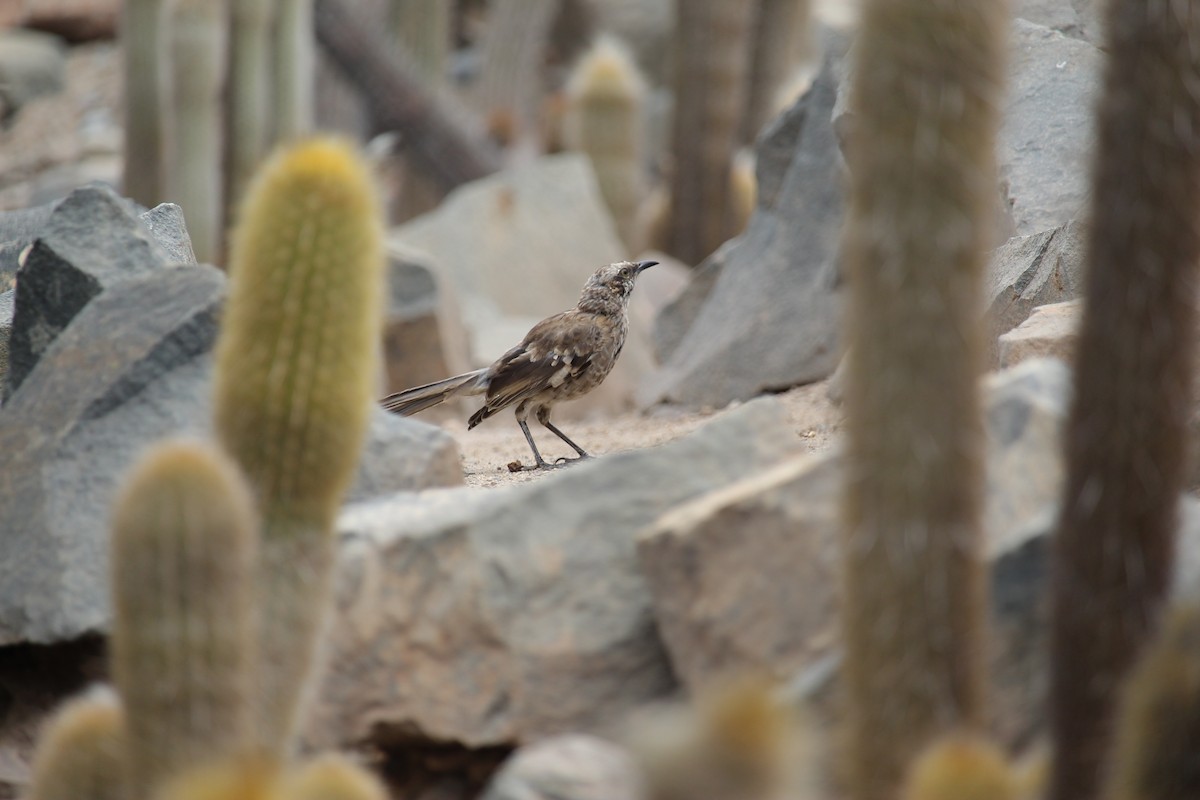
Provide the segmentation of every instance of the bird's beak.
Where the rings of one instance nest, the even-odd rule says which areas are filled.
[[[658,264],[660,262],[648,260],[646,261],[642,261],[637,263],[637,272],[639,273],[643,271],[648,268]]]

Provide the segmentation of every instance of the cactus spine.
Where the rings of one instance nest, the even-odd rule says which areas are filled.
[[[389,794],[376,777],[346,757],[335,754],[326,754],[304,765],[289,777],[285,785],[285,792],[288,800],[387,800]]]
[[[696,265],[734,233],[730,191],[730,173],[744,102],[750,38],[756,3],[721,0],[676,0],[676,40],[675,105],[671,137],[674,160],[670,183],[671,207],[666,245],[668,252],[686,263]]]
[[[1125,690],[1124,704],[1116,736],[1117,746],[1111,780],[1104,796],[1112,800],[1181,800],[1200,796],[1200,772],[1197,768],[1197,744],[1200,740],[1200,606],[1192,605],[1175,608],[1170,614],[1157,641],[1142,660]]]
[[[185,210],[191,240],[199,262],[216,264],[219,259],[224,222],[222,211],[222,99],[226,53],[226,8],[223,0],[175,0],[170,17],[172,109],[170,128],[170,168],[167,178],[171,199]]]
[[[748,145],[753,143],[759,132],[775,113],[774,104],[779,92],[807,49],[809,9],[812,0],[759,0],[759,8],[755,26],[745,110],[739,139],[742,144]]]
[[[259,731],[265,746],[285,754],[289,751],[327,606],[333,554],[333,523],[343,492],[353,477],[374,399],[382,312],[382,228],[379,204],[365,164],[349,145],[331,139],[316,139],[285,148],[265,164],[249,192],[233,237],[230,264],[231,288],[216,356],[215,385],[216,426],[222,443],[243,468],[255,490],[263,522],[260,586],[262,668],[270,671],[259,687]]]
[[[908,776],[902,796],[903,800],[1017,800],[1019,793],[1019,780],[1001,752],[987,741],[969,736],[953,736],[936,742],[918,758]]]
[[[278,0],[274,37],[275,46],[274,83],[274,137],[276,141],[288,141],[311,132],[314,118],[315,80],[315,48],[312,0]]]
[[[249,741],[253,671],[252,576],[256,533],[254,511],[248,488],[230,460],[213,447],[185,440],[159,444],[134,468],[116,502],[113,519],[112,576],[114,619],[111,648],[113,678],[128,710],[128,771],[131,797],[152,797],[176,771],[233,753]]]
[[[55,713],[41,737],[33,762],[29,800],[124,800],[128,796],[122,780],[122,759],[125,747],[123,714],[117,697],[111,690],[101,688],[70,701]]]
[[[642,147],[645,88],[644,82],[628,52],[613,38],[601,38],[577,65],[567,85],[568,106],[564,132],[567,146],[584,152],[589,156],[603,197],[627,249],[633,253],[640,244],[634,241],[638,210],[644,194]]]
[[[1115,0],[1107,6],[1108,57],[1098,115],[1098,141],[1093,162],[1084,311],[1077,348],[1074,399],[1065,434],[1066,478],[1054,551],[1051,609],[1050,725],[1055,753],[1049,798],[1095,797],[1110,745],[1116,691],[1155,627],[1171,576],[1177,499],[1185,481],[1185,447],[1195,347],[1194,289],[1200,250],[1200,95],[1195,88],[1200,80],[1200,6],[1163,0]]]
[[[125,0],[121,8],[121,38],[124,51],[124,70],[123,74],[125,135],[122,188],[125,195],[148,207],[153,207],[164,200],[164,157],[163,104],[167,69],[164,63],[164,0]]]
[[[977,379],[982,369],[981,282],[994,194],[994,145],[1007,16],[1004,2],[961,3],[956,0],[870,0],[864,7],[852,93],[861,122],[849,144],[850,208],[842,245],[849,280],[847,394],[848,460],[843,508],[843,634],[846,646],[848,796],[857,800],[893,797],[913,756],[940,734],[980,724],[984,713],[984,573],[980,523],[984,437]]]
[[[272,106],[270,92],[272,4],[271,0],[235,0],[230,7],[231,30],[228,103],[226,122],[226,186],[225,206],[227,217],[234,214],[250,180],[266,151],[270,129],[267,113]]]

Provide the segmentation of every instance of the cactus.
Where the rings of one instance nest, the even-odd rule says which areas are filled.
[[[1200,7],[1163,0],[1114,0],[1107,6],[1108,56],[1097,126],[1098,138],[1093,163],[1084,312],[1077,344],[1073,402],[1065,432],[1066,476],[1052,560],[1050,726],[1055,754],[1049,796],[1054,800],[1095,796],[1110,747],[1116,692],[1156,625],[1171,575],[1177,499],[1184,486],[1188,416],[1190,412],[1196,317],[1194,290],[1200,258],[1200,186],[1196,177],[1200,170],[1200,56]]]
[[[670,182],[671,207],[666,251],[686,263],[696,265],[715,250],[735,232],[730,189],[730,172],[744,103],[747,66],[755,3],[720,0],[676,0],[676,40],[675,105],[671,137],[674,160]]]
[[[281,788],[280,768],[273,759],[252,755],[238,755],[179,771],[170,779],[159,793],[153,796],[155,800],[284,800],[285,795]]]
[[[1116,734],[1116,750],[1110,782],[1103,795],[1110,800],[1181,800],[1200,796],[1200,771],[1197,767],[1197,744],[1200,740],[1200,607],[1194,604],[1176,608],[1170,614],[1157,641],[1149,650],[1136,669],[1125,691],[1123,706]]]
[[[378,200],[365,164],[349,145],[330,139],[314,139],[285,148],[265,164],[249,192],[233,237],[230,263],[231,289],[216,353],[215,382],[216,425],[222,444],[238,460],[255,490],[263,522],[260,586],[261,604],[261,664],[271,671],[259,688],[259,731],[265,746],[285,755],[291,744],[327,605],[333,554],[333,523],[343,492],[353,476],[375,396],[382,322],[383,273],[382,226]]]
[[[175,771],[227,755],[249,743],[254,647],[252,623],[255,516],[248,488],[229,458],[210,446],[179,439],[156,446],[135,466],[114,506],[112,553],[113,627],[111,651],[113,677],[127,709],[129,783],[132,797],[151,797]]]
[[[198,262],[214,264],[219,260],[224,227],[222,185],[222,98],[226,53],[226,4],[220,0],[176,0],[172,5],[169,24],[172,55],[171,72],[172,95],[169,137],[170,169],[166,178],[171,200],[182,207],[186,215],[189,233]]]
[[[387,800],[387,791],[375,776],[344,756],[332,754],[326,754],[302,766],[286,781],[284,792],[288,800]]]
[[[902,796],[903,800],[1018,800],[1019,780],[1001,752],[987,741],[970,736],[952,736],[935,742],[914,764],[908,776]]]
[[[541,72],[548,37],[558,5],[554,0],[496,0],[489,4],[488,18],[482,46],[482,67],[475,92],[476,104],[486,119],[490,131],[504,144],[531,143],[530,139],[537,127],[538,102],[542,93],[543,79]]]
[[[315,94],[315,47],[312,0],[278,0],[274,31],[274,110],[273,120],[275,141],[289,141],[310,133],[313,127]]]
[[[606,37],[598,40],[573,71],[567,86],[568,107],[566,115],[564,137],[568,147],[582,151],[589,156],[603,197],[629,253],[636,251],[635,232],[638,209],[645,193],[643,170],[643,109],[646,90],[644,82],[631,57],[617,40]]]
[[[446,82],[451,39],[451,18],[453,9],[451,0],[390,0],[389,7],[390,22],[395,39],[407,52],[431,88],[436,90]]]
[[[981,281],[995,189],[993,154],[1007,21],[1005,3],[949,0],[871,0],[864,5],[851,96],[861,120],[849,144],[850,204],[842,250],[849,280],[847,388],[848,465],[843,505],[843,635],[846,645],[848,796],[857,800],[893,797],[912,758],[939,734],[980,724],[984,715],[984,618],[985,582],[981,520],[984,436],[977,378],[982,370]]]
[[[123,773],[124,733],[123,715],[117,696],[109,689],[101,687],[66,703],[51,719],[41,737],[32,764],[29,800],[124,800],[128,796],[121,778]]]
[[[775,111],[775,101],[788,78],[808,49],[810,0],[759,0],[751,55],[752,61],[748,76],[746,108],[741,121],[740,142],[744,145],[752,144],[763,126],[769,122]]]
[[[225,212],[228,219],[235,214],[251,178],[266,153],[270,131],[268,110],[273,108],[271,100],[271,48],[272,0],[233,0],[230,9],[231,39],[230,43],[225,146],[226,176]]]
[[[121,8],[121,38],[124,55],[124,126],[125,132],[122,189],[125,195],[148,207],[152,207],[164,201],[164,153],[163,108],[167,69],[164,62],[164,0],[125,0]]]
[[[806,736],[801,720],[790,706],[779,699],[768,681],[744,678],[703,692],[693,708],[677,707],[644,712],[630,731],[629,749],[641,766],[646,779],[648,800],[691,800],[702,797],[712,800],[769,800],[806,795],[804,782],[809,781]]]

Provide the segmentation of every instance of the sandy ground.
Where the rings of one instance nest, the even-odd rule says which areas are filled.
[[[502,486],[544,478],[548,471],[510,472],[506,465],[515,460],[532,465],[532,455],[512,415],[505,411],[470,431],[466,431],[465,414],[462,419],[427,420],[441,426],[457,439],[463,459],[465,485],[476,487]],[[631,412],[608,420],[588,422],[563,422],[559,427],[578,444],[595,456],[655,446],[688,434],[719,412],[693,412],[662,406],[645,413]],[[778,396],[785,404],[792,430],[803,448],[815,452],[827,449],[835,439],[841,427],[842,413],[827,397],[827,384],[823,382],[793,389]],[[576,454],[552,434],[531,421],[530,429],[547,461]]]

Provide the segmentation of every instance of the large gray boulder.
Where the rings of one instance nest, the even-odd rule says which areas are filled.
[[[532,482],[499,490],[455,489],[350,506],[340,518],[342,565],[330,641],[331,663],[306,731],[312,745],[333,746],[400,735],[461,743],[468,747],[509,744],[565,731],[599,732],[636,705],[671,692],[676,686],[650,612],[650,597],[636,561],[635,534],[667,509],[787,456],[798,447],[779,400],[765,397],[724,414],[691,435],[662,446],[601,457]]]
[[[597,737],[581,734],[566,734],[535,742],[516,751],[497,773],[480,800],[642,800],[645,796],[645,788],[640,771],[628,752],[614,744]]]
[[[104,289],[119,282],[147,274],[173,258],[139,218],[136,206],[105,187],[87,187],[77,190],[57,205],[39,231],[18,272],[19,286],[10,344],[10,364],[6,384],[6,397],[12,394],[30,373],[40,356],[74,317]]]
[[[1006,103],[996,146],[1002,197],[1006,201],[1014,235],[1025,236],[1055,228],[1081,216],[1087,195],[1094,125],[1093,112],[1099,89],[1102,53],[1092,44],[1018,18],[1013,25]]]
[[[744,234],[712,257],[721,266],[701,265],[699,279],[712,284],[701,299],[698,292],[686,291],[673,311],[664,311],[664,325],[675,329],[658,337],[665,363],[639,388],[639,403],[671,402],[691,406],[721,407],[734,400],[824,378],[836,367],[840,307],[837,254],[843,206],[839,154],[831,117],[836,96],[838,56],[831,56],[807,93],[765,131],[758,142],[760,201]]]
[[[14,293],[11,289],[0,294],[0,386],[3,385],[8,366],[9,337],[11,332],[14,309]]]
[[[1083,294],[1085,232],[1081,223],[1071,222],[1060,227],[1029,236],[1015,237],[991,253],[985,276],[986,321],[992,366],[999,362],[998,338],[1022,324],[1030,315],[1035,307],[1075,299]]]
[[[1013,7],[1014,16],[1051,28],[1069,37],[1081,39],[1097,45],[1101,43],[1101,21],[1102,3],[1098,0],[1017,0]]]

